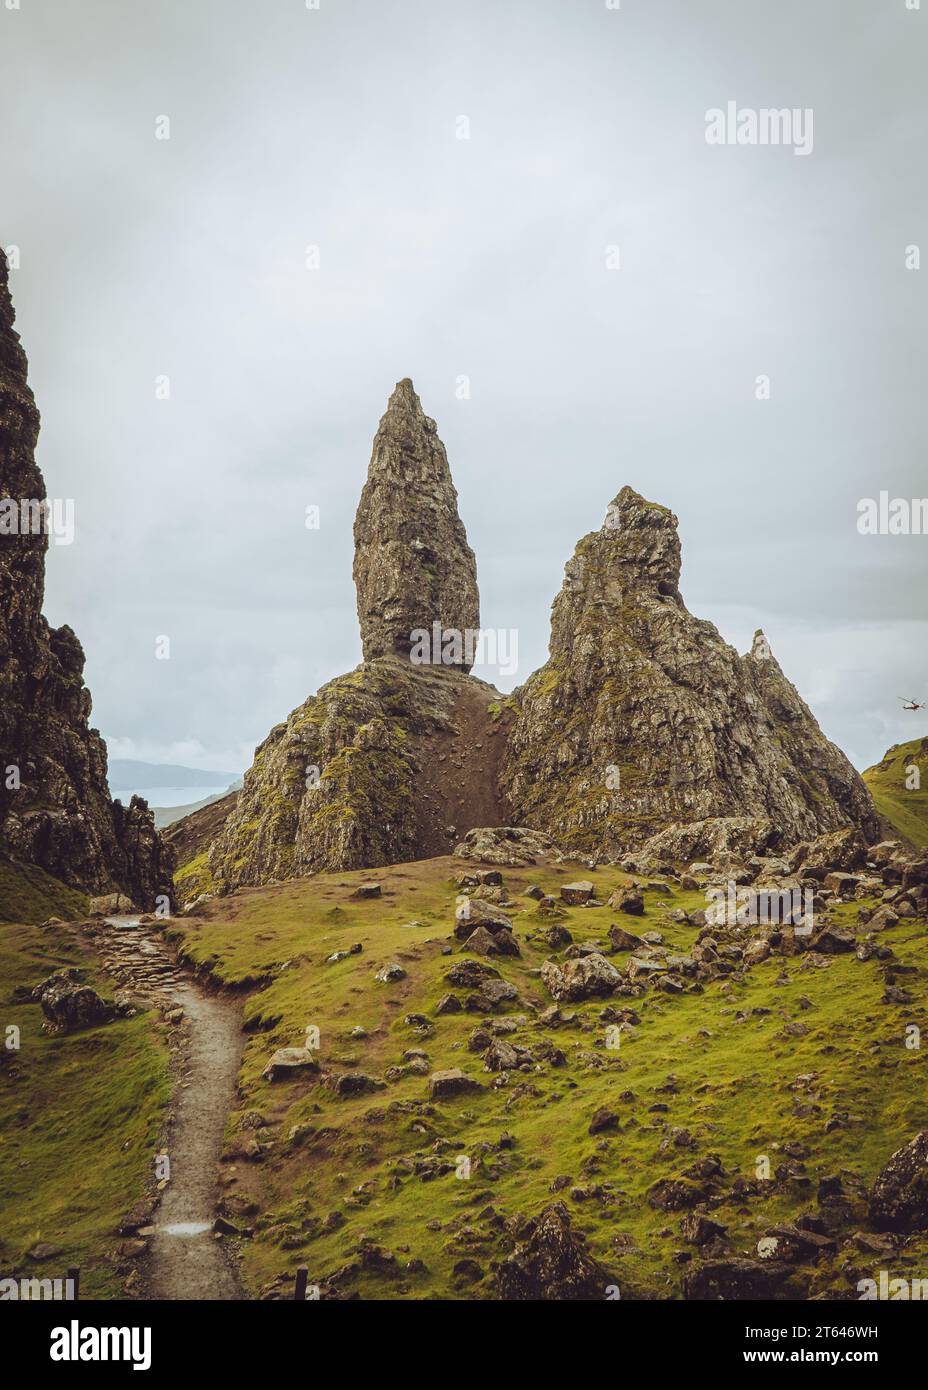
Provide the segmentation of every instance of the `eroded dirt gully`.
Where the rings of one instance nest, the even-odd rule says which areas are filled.
[[[234,1000],[208,991],[178,965],[159,927],[142,924],[138,917],[110,917],[93,934],[104,964],[130,997],[168,1013],[182,1008],[183,1044],[176,1055],[170,1126],[164,1148],[170,1162],[170,1178],[160,1195],[149,1246],[147,1293],[157,1300],[236,1300],[244,1297],[236,1272],[213,1229],[218,1190],[217,1175],[225,1124],[235,1099],[236,1081],[244,1046],[240,1005]]]

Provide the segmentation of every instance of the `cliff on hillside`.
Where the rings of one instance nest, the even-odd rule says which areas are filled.
[[[35,519],[47,492],[34,458],[40,419],[27,379],[27,360],[14,326],[6,260],[0,252],[0,643],[0,852],[14,860],[41,868],[67,885],[94,894],[118,887],[142,907],[150,906],[158,894],[171,892],[171,858],[156,833],[147,804],[134,796],[128,807],[111,800],[107,785],[105,744],[90,724],[91,696],[83,682],[84,653],[71,627],[51,628],[42,614],[48,527]]]

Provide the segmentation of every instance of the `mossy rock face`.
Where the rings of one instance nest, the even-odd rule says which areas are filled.
[[[235,807],[208,854],[208,870],[215,884],[235,887],[306,875],[319,870],[381,865],[443,852],[474,825],[502,822],[507,812],[498,788],[498,765],[503,749],[508,712],[501,711],[498,691],[476,679],[442,667],[418,667],[397,656],[366,662],[356,670],[329,683],[273,730],[258,750]]]
[[[891,747],[880,762],[863,773],[863,778],[878,810],[895,832],[920,849],[928,848],[928,736]]]
[[[625,487],[611,505],[603,529],[582,539],[566,568],[564,585],[553,606],[550,660],[513,695],[519,711],[509,742],[503,784],[520,822],[544,830],[559,843],[591,853],[623,851],[672,823],[748,814],[773,818],[786,844],[854,823],[873,841],[880,825],[867,789],[844,755],[824,737],[812,714],[778,666],[762,633],[757,633],[751,653],[743,657],[722,640],[714,626],[689,614],[679,593],[680,549],[675,516]]]

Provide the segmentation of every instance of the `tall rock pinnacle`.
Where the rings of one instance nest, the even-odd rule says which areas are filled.
[[[171,856],[157,834],[146,802],[134,797],[128,808],[109,800],[106,747],[97,730],[88,726],[92,699],[83,682],[84,653],[71,627],[51,628],[42,613],[45,555],[49,540],[45,485],[34,458],[40,419],[27,379],[27,359],[15,330],[6,259],[0,251],[0,853],[27,865],[36,865],[71,886],[95,894],[119,887],[143,908],[171,893]]]
[[[353,569],[364,660],[391,655],[408,655],[414,642],[411,634],[418,629],[431,633],[436,622],[444,629],[462,633],[479,630],[479,601],[474,554],[468,544],[445,451],[433,419],[426,416],[410,379],[398,382],[375,436],[371,459],[354,526],[355,554]],[[470,670],[466,655],[458,669]]]

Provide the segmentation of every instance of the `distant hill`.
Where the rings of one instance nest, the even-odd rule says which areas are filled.
[[[199,892],[212,891],[214,885],[208,862],[209,848],[238,804],[239,790],[233,789],[223,796],[210,798],[199,808],[189,808],[185,814],[174,820],[164,832],[164,838],[174,851],[176,865],[174,882],[181,903]]]
[[[236,774],[229,772],[211,772],[179,765],[157,764],[127,759],[113,759],[109,761],[108,774],[109,785],[112,791],[132,791],[139,787],[151,788],[196,787],[225,789],[236,780]]]
[[[241,785],[240,781],[220,792],[210,794],[194,802],[176,806],[151,808],[157,830],[163,830],[180,820],[217,802],[224,799],[230,794],[237,793]]]
[[[880,763],[863,772],[863,777],[879,812],[899,835],[903,836],[920,849],[928,847],[928,736],[890,747]],[[914,766],[920,770],[920,789],[907,789],[907,769]]]

